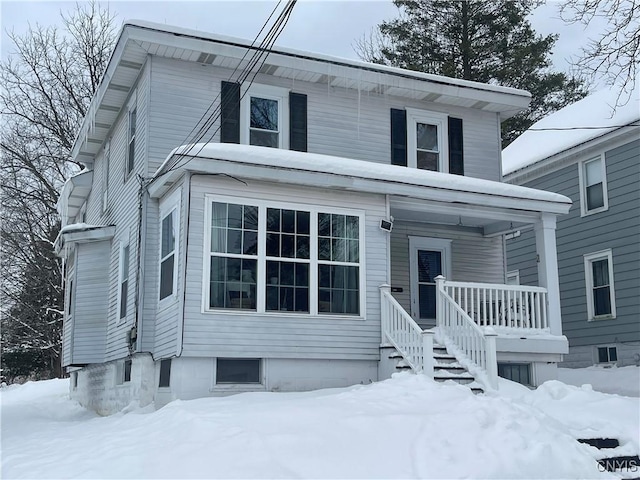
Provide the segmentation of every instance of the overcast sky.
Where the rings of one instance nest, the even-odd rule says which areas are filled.
[[[389,0],[346,1],[330,0],[301,0],[297,4],[289,22],[276,45],[347,58],[357,58],[353,46],[356,41],[382,21],[396,17],[397,9]],[[140,19],[244,38],[253,39],[277,2],[273,0],[251,1],[240,0],[226,1],[136,1],[112,0],[100,2],[118,14],[118,23],[128,19]],[[551,1],[534,12],[531,21],[536,31],[541,34],[558,33],[560,37],[553,52],[554,68],[569,73],[571,69],[568,59],[580,53],[580,47],[586,43],[588,37],[595,37],[602,25],[591,25],[586,29],[580,25],[567,26],[558,17],[558,2]],[[75,2],[63,1],[0,0],[0,14],[2,29],[2,58],[12,49],[6,37],[6,31],[24,32],[29,25],[59,23],[60,11],[67,12],[74,8]]]

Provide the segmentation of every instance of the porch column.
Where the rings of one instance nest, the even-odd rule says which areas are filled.
[[[547,289],[548,314],[549,325],[551,334],[556,335],[562,335],[560,295],[556,241],[556,216],[552,214],[543,213],[540,220],[534,226],[536,242],[538,275],[539,285]]]

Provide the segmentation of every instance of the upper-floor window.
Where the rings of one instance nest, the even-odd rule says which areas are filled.
[[[608,209],[608,200],[606,178],[606,168],[604,158],[601,156],[596,158],[584,161],[579,164],[580,191],[581,209],[581,215],[583,216],[603,211]]]
[[[136,133],[137,115],[137,109],[134,105],[129,111],[128,130],[128,144],[126,170],[127,175],[132,172],[134,168],[135,154]]]
[[[453,174],[464,175],[464,156],[462,119],[448,116],[442,113],[413,109],[396,109],[392,108],[390,121],[391,163],[395,165]]]
[[[209,200],[206,251],[207,259],[205,284],[209,286],[206,292],[205,308],[248,310],[259,312],[291,312],[315,314],[359,315],[362,303],[362,276],[361,253],[363,238],[363,221],[360,213],[318,210],[302,207],[265,204],[258,202],[213,198]]]
[[[615,318],[616,314],[613,270],[612,259],[612,251],[609,249],[603,251],[590,254],[584,256],[588,320],[594,320],[606,318]]]
[[[439,113],[408,109],[407,115],[408,128],[407,132],[408,150],[408,167],[448,173],[449,169],[448,160],[448,149],[447,140],[448,136],[447,125],[447,116]]]
[[[176,253],[178,249],[178,239],[179,217],[180,197],[181,191],[178,190],[160,204],[160,270],[159,301],[176,294],[177,276]]]
[[[291,92],[285,88],[255,84],[250,86],[248,90],[241,89],[240,84],[223,81],[221,85],[220,103],[221,101],[220,141],[224,143],[238,143],[275,148],[281,148],[307,152],[307,95]]]
[[[102,211],[105,212],[108,206],[108,199],[109,177],[110,148],[110,140],[105,143],[103,154],[102,183]]]
[[[245,94],[241,102],[241,143],[246,144],[276,148],[288,148],[289,142],[288,133],[288,116],[289,108],[288,103],[289,91],[283,88],[259,85],[252,85]]]

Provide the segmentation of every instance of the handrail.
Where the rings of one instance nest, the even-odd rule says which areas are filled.
[[[512,329],[549,330],[547,301],[547,290],[543,287],[450,281],[444,280],[441,287],[463,311],[478,325]]]
[[[449,342],[460,352],[453,352],[460,363],[468,363],[467,360],[485,372],[490,387],[497,389],[498,385],[496,346],[495,341],[496,334],[492,330],[488,331],[483,330],[447,292],[445,288],[445,279],[441,275],[435,278],[437,286],[437,324],[440,336],[445,337],[440,339],[448,347]]]
[[[400,353],[407,364],[414,372],[420,372],[433,376],[433,348],[432,331],[423,331],[391,294],[389,285],[381,285],[380,289],[381,295],[381,324],[382,344],[390,343]]]

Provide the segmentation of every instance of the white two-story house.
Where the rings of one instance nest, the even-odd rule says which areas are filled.
[[[132,401],[160,406],[171,400],[248,391],[295,391],[372,382],[389,377],[388,352],[397,352],[406,368],[431,375],[439,370],[438,343],[487,388],[495,387],[497,372],[533,386],[554,376],[556,364],[568,350],[561,328],[555,233],[556,216],[567,213],[572,202],[562,195],[501,183],[500,122],[528,106],[530,95],[523,91],[280,48],[263,57],[242,84],[237,80],[258,51],[247,41],[145,22],[125,23],[107,69],[73,147],[73,156],[87,167],[66,183],[59,202],[63,228],[55,246],[65,262],[66,296],[63,364],[72,374],[72,397],[103,413],[115,412]],[[537,286],[507,286],[503,234],[526,226],[535,232],[538,278]]]

